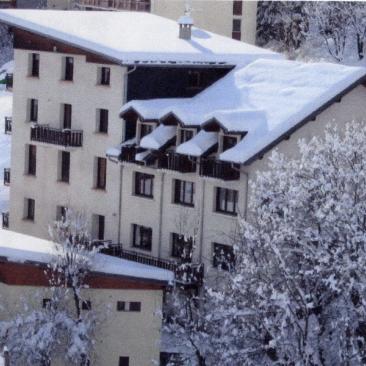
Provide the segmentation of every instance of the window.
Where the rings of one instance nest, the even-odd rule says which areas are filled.
[[[176,179],[175,182],[174,203],[179,204],[190,206],[194,206],[194,183],[192,182],[185,181]]]
[[[148,250],[150,251],[152,247],[152,229],[148,227],[140,226],[142,225],[133,224],[133,247],[140,248],[138,249]]]
[[[110,85],[110,68],[108,67],[102,67],[100,68],[99,69],[99,84],[102,85]]]
[[[101,215],[97,215],[97,236],[98,240],[104,240],[105,224],[105,216]]]
[[[194,134],[192,130],[186,129],[181,129],[180,136],[180,142],[181,144],[188,141],[192,139]]]
[[[232,38],[237,40],[241,40],[241,19],[233,19],[233,25]]]
[[[141,124],[140,137],[141,139],[145,136],[149,134],[153,131],[153,125],[149,124]]]
[[[64,75],[63,79],[66,81],[73,81],[74,65],[74,58],[72,57],[65,57],[64,60]]]
[[[153,175],[136,172],[135,175],[135,194],[139,196],[142,196],[152,198],[153,196],[153,187],[154,177]]]
[[[37,122],[38,120],[38,100],[36,99],[31,99],[30,102],[30,109],[29,120],[32,122]]]
[[[216,190],[216,211],[219,212],[233,215],[237,215],[237,207],[238,195],[238,191],[229,189],[221,188],[218,187]]]
[[[237,15],[238,16],[242,15],[242,9],[243,1],[241,0],[234,0],[233,3],[233,15]]]
[[[89,300],[83,300],[82,303],[82,310],[91,310],[91,301]]]
[[[119,357],[119,362],[118,366],[129,366],[129,357],[121,357],[123,356]]]
[[[172,233],[171,235],[172,245],[172,249],[171,256],[177,258],[181,259],[186,262],[190,262],[191,261],[191,257],[193,245],[193,239],[189,237],[186,241],[184,235],[181,235],[176,233]]]
[[[130,304],[129,311],[134,312],[140,312],[141,310],[141,302],[130,302]]]
[[[191,88],[197,88],[201,87],[201,73],[198,71],[190,71],[192,70],[188,71],[188,87]]]
[[[51,303],[51,299],[48,298],[44,298],[42,301],[42,307],[45,308],[49,307]]]
[[[224,135],[222,139],[223,149],[223,151],[225,151],[235,146],[237,142],[237,138],[233,136],[230,136]]]
[[[126,311],[126,302],[122,301],[117,301],[117,311]]]
[[[67,183],[69,183],[70,173],[70,152],[61,151],[61,168],[60,181]]]
[[[27,174],[36,176],[36,152],[37,150],[35,145],[29,145],[28,148],[28,165]]]
[[[64,206],[57,206],[56,211],[56,219],[57,221],[61,221],[62,220],[63,222],[66,216],[66,212],[67,208]]]
[[[97,157],[97,168],[96,187],[98,189],[106,189],[106,168],[107,162],[106,158]]]
[[[213,243],[213,266],[219,268],[223,270],[230,270],[230,269],[234,263],[234,254],[233,247],[231,246],[217,243]]]
[[[72,117],[72,105],[68,104],[63,104],[63,129],[71,129]]]
[[[32,53],[31,56],[31,66],[30,75],[33,77],[39,77],[39,69],[40,55],[36,53]]]
[[[35,200],[33,199],[26,199],[26,206],[25,215],[25,219],[29,220],[34,221],[35,215]]]
[[[108,110],[104,109],[99,109],[99,121],[98,132],[103,133],[108,133],[108,124],[109,114]]]

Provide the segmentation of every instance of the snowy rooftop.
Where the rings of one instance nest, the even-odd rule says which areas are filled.
[[[143,101],[131,101],[122,107],[121,114],[132,109],[143,119],[147,120],[152,119],[164,122],[164,117],[174,115],[183,126],[205,127],[209,123],[215,120],[226,133],[246,133],[242,140],[235,146],[219,155],[221,160],[237,163],[244,163],[254,156],[325,104],[366,75],[366,69],[359,67],[350,67],[327,63],[305,63],[283,60],[259,59],[246,66],[238,66],[224,77],[202,92],[192,98],[162,99]],[[186,145],[181,152],[197,154],[196,144]],[[202,135],[198,145],[203,145]],[[193,142],[198,142],[197,136]]]
[[[59,11],[45,10],[16,10],[0,10],[0,21],[16,27],[71,44],[77,47],[103,55],[123,64],[142,63],[180,63],[184,64],[201,63],[227,63],[235,65],[248,63],[260,57],[281,58],[280,54],[254,46],[193,27],[191,40],[180,39],[178,22],[148,13],[140,12]]]
[[[0,229],[0,257],[6,257],[9,261],[22,263],[28,261],[42,263],[49,263],[53,256],[57,255],[56,244],[50,241],[45,240],[11,231]],[[171,282],[174,278],[174,274],[170,271],[130,261],[98,253],[96,254],[92,268],[93,271],[103,273],[142,279],[155,280],[167,282]]]

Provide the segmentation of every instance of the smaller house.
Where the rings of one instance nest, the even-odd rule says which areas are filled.
[[[163,291],[173,279],[173,275],[170,271],[101,254],[96,254],[91,272],[87,279],[88,289],[84,289],[84,295],[90,307],[103,317],[96,330],[95,337],[95,350],[92,365],[136,366],[151,365],[154,360],[158,362],[160,355],[160,346],[161,318],[163,298]],[[24,310],[24,298],[30,310],[42,307],[47,300],[49,292],[47,279],[44,273],[46,266],[55,254],[55,243],[10,231],[0,230],[0,290],[1,300],[0,321],[10,319]]]

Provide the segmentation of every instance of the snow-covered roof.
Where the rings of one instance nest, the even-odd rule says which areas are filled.
[[[177,153],[198,157],[199,157],[206,152],[218,142],[218,133],[214,132],[208,132],[201,130],[198,134],[188,141],[179,145],[176,150]]]
[[[49,37],[110,58],[117,62],[125,64],[144,63],[179,63],[183,64],[202,63],[223,63],[235,65],[248,63],[260,57],[281,58],[279,54],[197,28],[192,28],[192,38],[189,40],[179,39],[179,24],[175,21],[145,12],[116,12],[94,11],[90,12],[70,11],[34,10],[25,10],[13,9],[11,10],[0,10],[0,21],[13,26],[38,34]]]
[[[157,150],[161,148],[163,146],[170,140],[175,137],[176,133],[176,126],[168,126],[160,125],[149,134],[143,137],[140,142],[140,146],[143,148]]]
[[[0,230],[0,257],[6,257],[9,261],[23,263],[27,261],[42,263],[49,263],[57,253],[56,244],[50,241],[6,230]],[[165,282],[171,282],[174,278],[173,272],[155,267],[142,264],[98,253],[94,257],[92,268],[94,272],[117,275],[141,279],[164,281]]]
[[[244,163],[296,126],[304,119],[330,101],[366,75],[366,69],[362,67],[350,67],[337,64],[325,63],[305,63],[283,60],[259,59],[246,66],[238,66],[224,77],[191,99],[184,98],[152,100],[146,101],[131,101],[122,107],[121,114],[132,109],[143,119],[155,119],[163,122],[166,116],[174,115],[184,126],[200,126],[204,128],[214,121],[226,132],[246,133],[243,139],[234,147],[219,155],[221,160],[237,163]]]

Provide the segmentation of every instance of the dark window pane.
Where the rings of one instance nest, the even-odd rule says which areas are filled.
[[[191,258],[193,245],[193,239],[191,238],[186,238],[182,235],[176,233],[172,233],[172,257],[178,258],[185,262],[191,262]]]
[[[237,207],[238,195],[238,191],[218,187],[216,190],[216,211],[233,215],[237,215]]]
[[[232,136],[223,136],[223,151],[225,151],[235,146],[237,142],[237,138]]]
[[[241,32],[241,19],[233,19],[233,32]]]
[[[130,302],[130,305],[129,310],[135,312],[140,312],[141,310],[141,302]]]
[[[110,68],[106,67],[102,67],[101,70],[101,78],[100,83],[103,85],[110,85]]]
[[[97,185],[96,185],[98,189],[105,189],[106,187],[106,166],[107,162],[105,158],[98,158],[97,161]]]
[[[180,180],[175,180],[175,186],[174,203],[176,203],[189,206],[193,206],[194,204],[194,183]]]
[[[65,60],[65,71],[64,80],[71,81],[73,80],[74,62],[74,61],[73,57],[66,57]]]
[[[38,120],[38,100],[36,99],[31,99],[30,104],[30,121],[33,122],[37,122]]]
[[[29,145],[28,154],[28,174],[31,175],[36,175],[36,152],[37,150],[35,145]]]
[[[193,131],[191,130],[182,129],[181,132],[181,143],[187,142],[188,141],[192,139],[193,137]]]
[[[27,213],[26,218],[33,221],[35,216],[35,201],[32,199],[28,199],[27,202]]]
[[[98,240],[104,240],[105,224],[105,216],[99,215],[98,216]]]
[[[36,77],[40,76],[39,75],[39,65],[40,55],[35,53],[33,53],[32,56],[32,61],[31,76]]]
[[[126,311],[126,303],[123,301],[117,301],[117,311]]]
[[[133,246],[142,249],[147,250],[151,250],[152,244],[152,229],[150,228],[134,224],[133,227]]]
[[[153,126],[148,124],[141,124],[141,129],[140,138],[142,138],[147,135],[151,133],[153,130]]]
[[[233,15],[242,15],[242,9],[243,1],[241,0],[234,0],[233,3]]]
[[[100,113],[99,128],[99,132],[104,133],[108,133],[108,124],[109,114],[108,110],[104,109],[100,109]]]
[[[118,366],[129,366],[129,357],[119,357],[119,362]]]
[[[44,298],[42,301],[42,307],[45,308],[49,306],[51,302],[51,299],[47,298]]]
[[[153,196],[153,186],[154,176],[152,175],[136,172],[135,175],[135,194],[138,195],[147,197],[152,198]]]
[[[61,157],[61,181],[64,182],[68,183],[69,182],[70,172],[70,152],[64,152],[63,150]]]
[[[63,128],[66,129],[71,129],[72,117],[72,106],[69,104],[64,104],[64,108],[63,123]]]
[[[213,245],[213,265],[214,267],[218,267],[223,270],[230,270],[234,264],[234,254],[233,247],[226,245],[215,243]]]

